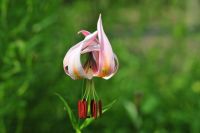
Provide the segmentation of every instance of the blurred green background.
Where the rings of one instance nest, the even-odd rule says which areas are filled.
[[[67,133],[74,132],[62,102],[53,94],[56,92],[62,95],[68,102],[74,111],[77,111],[77,102],[81,97],[81,80],[74,81],[64,73],[62,63],[64,56],[68,49],[82,39],[84,38],[76,33],[83,28],[92,31],[96,30],[96,25],[100,12],[102,15],[104,28],[115,52],[119,58],[120,66],[118,73],[112,78],[108,80],[99,79],[95,78],[96,85],[96,89],[104,104],[106,104],[117,98],[118,102],[107,112],[86,129],[82,132],[91,133],[178,133],[200,133],[200,16],[200,2],[196,0],[89,0],[0,0],[0,133]]]

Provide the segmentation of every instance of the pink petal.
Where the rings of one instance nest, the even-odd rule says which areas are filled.
[[[65,56],[63,62],[64,69],[66,73],[67,74],[73,79],[78,79],[83,77],[88,78],[87,76],[88,76],[85,72],[82,66],[81,62],[80,57],[82,50],[85,50],[82,48],[87,48],[86,50],[86,52],[88,48],[89,50],[93,49],[93,50],[97,48],[90,48],[90,44],[94,43],[95,38],[96,40],[97,32],[95,32],[91,34],[86,37],[85,38],[85,39],[77,44],[71,48],[70,49]]]
[[[67,74],[69,75],[68,69],[65,68],[68,67],[70,58],[70,57],[73,53],[76,48],[77,50],[78,46],[79,48],[81,44],[79,41],[79,43],[70,48],[66,54],[63,61],[63,66],[66,73]]]
[[[108,39],[104,31],[101,18],[101,14],[99,17],[99,19],[97,25],[98,37],[100,46],[99,57],[99,76],[102,77],[106,77],[110,76],[113,72],[115,68],[114,54],[113,53],[112,48]]]
[[[117,71],[119,67],[119,64],[117,56],[114,54],[115,63],[115,67],[113,72],[111,72],[113,73],[108,76],[102,77],[105,79],[110,79]]]
[[[93,51],[92,53],[94,61],[95,61],[96,65],[96,70],[94,72],[94,76],[98,76],[98,72],[99,64],[99,51]]]
[[[83,34],[85,37],[91,34],[90,32],[85,30],[82,30],[77,33],[79,34]],[[97,39],[95,39],[95,42],[98,43]]]
[[[78,79],[85,76],[84,70],[81,64],[80,58],[80,54],[83,44],[83,42],[81,42],[77,44],[69,50],[64,58],[63,63],[65,72],[73,79]]]
[[[100,49],[100,48],[99,44],[98,44],[94,42],[82,50],[81,54],[87,53],[90,52],[99,51]]]
[[[88,36],[90,33],[91,32],[84,30],[82,30],[78,32],[78,34],[82,33],[84,36]]]
[[[97,32],[96,30],[95,32],[94,32],[91,34],[87,35],[83,41],[85,42],[85,43],[82,49],[83,50],[89,46],[90,45],[96,43],[94,41],[96,40]]]

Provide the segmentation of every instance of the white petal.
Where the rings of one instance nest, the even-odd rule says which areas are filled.
[[[76,79],[80,78],[85,76],[85,73],[83,68],[81,64],[80,57],[80,53],[82,48],[83,42],[81,42],[79,43],[70,49],[67,53],[64,59],[63,63],[65,70],[66,74],[68,74],[71,78]],[[65,67],[68,67],[68,70],[66,70],[67,68]]]
[[[69,50],[65,56],[63,62],[64,69],[67,75],[68,74],[71,78],[76,79],[78,79],[83,77],[88,78],[90,78],[85,72],[82,66],[80,57],[81,55],[82,49],[83,51],[85,47],[86,48],[85,51],[88,51],[92,49],[94,50],[94,49],[98,50],[98,46],[96,46],[97,44],[92,44],[94,45],[90,46],[93,42],[94,43],[94,39],[96,39],[97,33],[98,32],[95,32],[85,37],[85,39],[71,48]]]

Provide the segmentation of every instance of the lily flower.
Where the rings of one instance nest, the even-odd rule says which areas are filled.
[[[117,72],[118,66],[119,65],[117,57],[114,53],[112,49],[111,45],[104,31],[102,23],[101,15],[100,15],[98,20],[97,27],[97,31],[91,33],[85,30],[81,30],[79,33],[83,34],[85,37],[84,39],[69,49],[65,56],[63,61],[63,65],[65,73],[71,77],[73,79],[80,79],[82,78],[91,79],[94,77],[100,77],[105,79],[109,79],[110,78]],[[81,55],[82,57],[84,53],[88,55],[88,59],[86,60],[87,61],[82,63],[81,60]]]

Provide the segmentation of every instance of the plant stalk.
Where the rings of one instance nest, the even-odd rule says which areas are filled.
[[[76,129],[76,133],[81,133],[81,130],[80,129]]]

